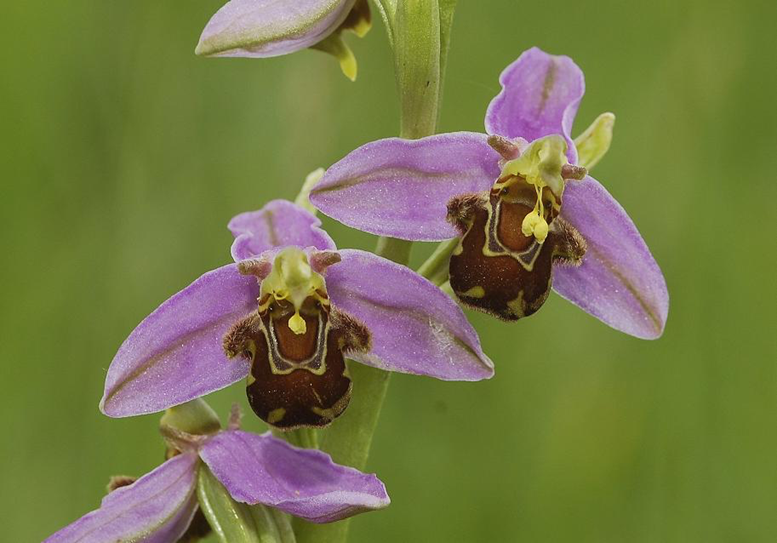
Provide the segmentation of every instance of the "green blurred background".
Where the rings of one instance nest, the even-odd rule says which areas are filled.
[[[595,173],[630,212],[666,274],[672,299],[666,335],[655,343],[637,340],[613,331],[554,295],[538,315],[512,326],[471,314],[498,372],[489,383],[457,384],[399,375],[393,378],[369,465],[387,484],[394,502],[387,510],[358,517],[352,526],[352,542],[748,542],[777,540],[777,353],[775,267],[777,143],[775,9],[770,2],[536,2],[461,0],[456,17],[440,131],[479,130],[501,69],[531,45],[572,56],[586,73],[588,92],[578,115],[577,134],[603,110],[618,116],[614,145]],[[397,133],[398,119],[391,55],[380,23],[365,40],[350,39],[361,66],[357,83],[347,82],[331,58],[309,51],[273,60],[201,59],[192,54],[200,31],[221,1],[33,1],[5,3],[0,21],[0,235],[3,265],[0,269],[0,408],[0,541],[35,543],[98,505],[110,474],[143,474],[162,461],[156,416],[111,421],[97,411],[106,369],[120,343],[146,314],[197,276],[229,260],[228,218],[277,197],[293,198],[306,172],[332,163],[360,144]],[[326,219],[341,247],[371,248],[375,240]],[[233,400],[246,405],[242,385],[213,394],[213,404],[224,415]],[[429,247],[418,247],[413,256],[418,263]]]

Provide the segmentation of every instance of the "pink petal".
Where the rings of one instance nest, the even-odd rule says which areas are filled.
[[[310,47],[327,37],[344,21],[354,4],[354,0],[230,0],[210,20],[203,31],[195,52],[200,55],[235,57],[269,57],[287,54]]]
[[[500,79],[502,90],[492,101],[488,107],[485,122],[487,132],[511,138],[521,137],[529,141],[551,134],[563,135],[569,144],[568,157],[573,165],[578,157],[571,136],[572,125],[585,89],[583,73],[570,57],[550,55],[536,47],[526,51],[502,72]]]
[[[571,182],[566,185],[562,216],[579,230],[588,243],[588,250],[580,267],[574,268],[556,267],[553,287],[559,294],[614,328],[639,338],[654,339],[662,335],[668,312],[669,298],[665,280],[660,269],[636,227],[626,212],[598,181],[589,176],[581,182]]]
[[[335,464],[328,455],[317,450],[296,448],[268,433],[261,435],[236,430],[223,432],[208,441],[201,451],[200,456],[216,477],[227,489],[235,500],[246,503],[268,505],[312,522],[321,523],[336,521],[363,512],[386,507],[390,502],[383,483],[374,475],[365,474],[353,468]]]
[[[106,379],[105,392],[99,408],[108,416],[123,417],[155,412],[177,405],[225,387],[245,377],[248,372],[248,363],[242,359],[228,360],[222,349],[222,337],[233,324],[256,308],[256,299],[259,290],[256,278],[239,274],[236,263],[206,273],[189,286],[169,299],[139,324],[121,346],[109,368]]]
[[[195,489],[198,457],[194,454],[181,454],[169,460],[131,485],[114,490],[103,499],[100,508],[89,513],[46,539],[43,543],[105,543],[111,541],[142,541],[146,543],[169,543],[177,540],[186,531],[198,506]]]
[[[327,269],[325,277],[330,297],[335,307],[357,318],[367,326],[372,336],[372,350],[366,354],[356,353],[351,356],[359,362],[385,370],[433,377],[444,380],[478,381],[493,376],[493,362],[483,353],[477,334],[457,304],[437,287],[419,275],[407,268],[367,252],[355,250],[340,250],[342,261]]]
[[[257,211],[243,213],[234,217],[227,226],[235,237],[231,250],[233,258],[238,261],[257,256],[270,249],[288,246],[296,246],[304,248],[311,246],[321,250],[335,249],[335,244],[329,235],[321,228],[321,221],[308,211],[286,200],[273,200]]]
[[[446,220],[446,205],[451,198],[461,194],[488,190],[500,173],[498,162],[500,157],[487,143],[487,135],[465,132],[459,132],[428,137],[418,140],[391,138],[369,143],[357,149],[329,168],[323,178],[311,191],[310,201],[324,213],[351,227],[374,234],[419,241],[438,241],[455,237],[458,233]]]

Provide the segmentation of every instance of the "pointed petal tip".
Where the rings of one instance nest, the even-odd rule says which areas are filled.
[[[104,415],[111,418],[123,418],[131,416],[147,414],[146,413],[134,412],[126,413],[122,411],[120,403],[115,401],[116,386],[108,387],[106,386],[103,396],[98,405],[99,411]]]
[[[147,415],[157,413],[193,400],[201,396],[193,396],[184,400],[176,400],[174,404],[162,403],[155,399],[149,399],[147,403],[140,401],[136,401],[121,394],[120,387],[114,387],[110,390],[106,389],[98,405],[99,411],[105,416],[116,419]],[[220,388],[224,388],[231,385],[227,384]]]
[[[194,50],[194,54],[197,56],[208,56],[208,51],[206,46],[205,46],[203,41],[199,41],[197,45]]]
[[[354,55],[352,54],[348,57],[340,60],[339,64],[342,72],[351,82],[355,82],[357,78],[358,72],[358,64]]]
[[[649,333],[642,335],[633,335],[639,339],[647,340],[651,341],[660,339],[663,335],[665,327],[665,323],[662,323],[658,326],[653,328]]]
[[[352,66],[343,66],[341,62],[341,68],[345,76],[352,82],[356,82],[358,72],[358,68],[355,60]]]
[[[669,295],[664,278],[659,268],[658,271],[656,293],[651,299],[646,293],[644,311],[645,315],[641,323],[640,329],[635,328],[634,332],[623,331],[637,338],[645,340],[655,340],[660,339],[663,335],[665,330],[668,317],[669,303]]]
[[[482,372],[482,376],[479,380],[488,380],[494,377],[495,373],[495,367],[493,361],[484,353],[482,358],[484,363],[484,367]]]
[[[663,313],[658,313],[652,308],[645,308],[641,315],[633,315],[615,320],[608,321],[583,308],[585,311],[590,313],[609,326],[614,329],[638,339],[650,341],[658,340],[663,336],[665,329],[667,317],[666,309]],[[650,306],[657,306],[660,302],[652,302]]]
[[[588,175],[583,181],[568,184],[561,215],[586,239],[588,249],[579,267],[558,267],[554,272],[554,290],[568,300],[613,328],[641,339],[658,339],[663,333],[669,308],[669,296],[664,275],[635,225],[624,209],[598,181]]]
[[[195,55],[203,57],[215,57],[246,56],[246,53],[241,53],[241,49],[226,47],[221,42],[220,44],[218,35],[214,35],[207,27],[203,31],[195,48]]]
[[[624,332],[640,339],[649,340],[656,340],[661,338],[664,333],[668,316],[669,300],[669,296],[664,279],[662,274],[660,278],[663,288],[658,287],[659,293],[657,299],[647,299],[645,302],[645,315],[639,327],[633,327],[633,331],[623,330]]]
[[[626,294],[615,290],[613,295],[591,294],[601,285],[614,280],[597,269],[576,276],[573,274],[569,276],[565,275],[561,279],[554,282],[554,290],[561,296],[613,329],[642,340],[656,340],[662,337],[665,330],[668,313],[668,294],[664,288],[662,296],[652,296],[646,292],[640,293],[633,291]],[[589,292],[584,297],[579,292]],[[562,275],[558,274],[557,279]]]
[[[109,397],[109,393],[107,389],[106,389],[103,396],[98,404],[98,408],[101,413],[107,416],[112,418],[116,418],[112,413],[111,406],[108,405]]]

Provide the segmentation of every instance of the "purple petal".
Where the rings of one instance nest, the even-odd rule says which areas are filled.
[[[195,51],[198,55],[244,57],[270,57],[291,53],[312,46],[327,37],[344,21],[354,4],[354,0],[231,0],[214,15],[204,29]]]
[[[306,210],[286,200],[274,200],[265,205],[261,210],[236,215],[227,226],[235,237],[231,250],[233,258],[238,261],[257,256],[269,249],[293,245],[305,248],[311,246],[321,250],[336,249],[335,244],[329,235],[321,228],[321,221]]]
[[[565,189],[562,216],[579,230],[588,243],[588,250],[580,267],[575,268],[557,267],[554,273],[554,289],[562,296],[614,328],[634,336],[652,340],[662,334],[667,317],[669,300],[666,284],[662,273],[644,241],[626,212],[601,184],[591,177],[587,177],[581,182],[569,182]]]
[[[228,360],[222,349],[222,336],[236,322],[256,308],[256,300],[259,290],[256,278],[239,274],[236,264],[231,264],[207,273],[165,302],[138,325],[121,346],[107,373],[105,391],[100,407],[105,414],[114,417],[122,417],[154,412],[191,400],[234,383],[247,375],[249,363],[242,359]]]
[[[169,460],[131,485],[117,489],[106,496],[98,510],[93,511],[46,539],[43,543],[104,543],[110,541],[142,541],[146,543],[167,543],[177,540],[187,529],[198,506],[195,488],[198,457],[193,454],[181,454]]]
[[[451,198],[460,194],[487,191],[500,173],[499,156],[487,143],[487,135],[465,132],[433,136],[417,140],[390,138],[369,143],[357,149],[329,168],[321,181],[311,190],[310,201],[324,213],[351,227],[375,234],[420,241],[437,241],[454,237],[458,234],[446,220],[446,205]]]
[[[316,450],[298,449],[268,433],[261,435],[235,430],[220,433],[207,442],[200,454],[213,473],[228,490],[235,500],[251,504],[259,503],[274,507],[312,522],[321,523],[336,521],[363,512],[386,507],[390,502],[383,483],[374,475],[365,474],[355,469],[335,464],[329,455]]]
[[[559,134],[564,136],[569,146],[567,154],[571,163],[576,163],[577,154],[570,134],[574,119],[585,89],[583,73],[570,57],[550,55],[536,47],[526,51],[502,72],[500,80],[503,89],[490,103],[487,112],[485,122],[487,132],[511,138],[521,137],[529,141],[551,134]]]
[[[437,287],[411,270],[370,253],[356,250],[341,250],[342,263],[330,266],[325,275],[328,292],[335,307],[361,320],[370,330],[372,337],[372,349],[367,354],[352,354],[355,361],[386,370],[434,377],[443,380],[475,381],[490,378],[494,373],[492,361],[482,352],[478,336],[457,304]]]

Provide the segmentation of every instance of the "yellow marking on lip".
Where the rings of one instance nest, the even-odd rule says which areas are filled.
[[[523,291],[521,291],[516,298],[508,302],[507,305],[515,316],[520,317],[518,318],[525,316],[523,295]]]
[[[480,299],[485,297],[485,289],[481,286],[475,286],[464,292],[458,295],[463,296]]]
[[[317,392],[314,387],[311,387],[311,391],[315,397],[317,402],[320,404],[323,404],[323,402],[320,396]]]
[[[289,319],[288,324],[293,333],[299,335],[306,333],[307,328],[305,320],[301,317],[298,311]]]
[[[283,419],[286,413],[286,408],[278,408],[273,410],[269,413],[267,418],[267,422],[271,424],[275,424]]]
[[[320,408],[316,406],[312,406],[311,410],[314,414],[327,419],[334,419],[336,416],[335,410],[330,408],[326,409]]]

